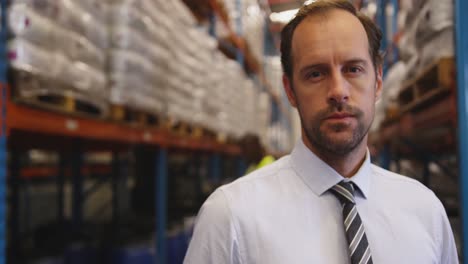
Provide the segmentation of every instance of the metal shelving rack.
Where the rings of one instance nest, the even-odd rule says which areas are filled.
[[[468,87],[468,53],[466,50],[468,46],[468,21],[465,14],[468,12],[468,2],[461,0],[455,0],[454,5],[456,41],[455,43],[457,75],[456,93],[436,104],[431,105],[430,109],[437,119],[436,121],[447,120],[456,124],[458,140],[457,144],[452,144],[458,148],[458,154],[457,158],[459,168],[458,175],[451,175],[458,179],[460,188],[460,194],[459,205],[461,217],[462,231],[462,255],[463,263],[468,263],[468,244],[468,138],[468,94],[466,90]],[[429,171],[427,166],[430,161],[438,163],[440,158],[427,152],[421,153],[422,149],[417,145],[400,137],[399,127],[401,127],[398,123],[383,130],[380,136],[387,139],[396,137],[403,141],[399,143],[410,151],[410,155],[417,153],[421,154],[418,158],[423,160],[425,164],[423,182],[429,183]],[[380,11],[377,20],[385,33],[386,28],[384,7],[388,4],[392,4],[395,10],[398,10],[398,1],[394,0],[376,0]],[[381,162],[383,166],[388,168],[390,161],[394,159],[391,154],[390,146],[388,144],[383,147],[381,154]],[[450,109],[457,101],[457,112],[455,117],[454,109]],[[451,170],[441,167],[445,174],[451,174]],[[395,25],[397,12],[394,13],[393,22]],[[383,48],[388,47],[387,43],[383,43]],[[450,140],[455,143],[456,138]],[[452,152],[456,153],[455,148]]]
[[[7,96],[6,91],[6,71],[7,67],[6,54],[6,39],[7,35],[6,20],[6,10],[7,0],[0,0],[0,12],[1,18],[0,27],[0,264],[6,263],[6,210],[7,206],[6,199],[7,157],[7,151],[6,147],[7,141],[6,114],[7,109],[6,104]]]
[[[75,154],[71,163],[73,187],[73,223],[77,228],[81,225],[83,220],[82,203],[84,198],[83,179],[81,172],[83,152],[87,149],[108,149],[116,151],[126,146],[144,145],[151,146],[158,151],[154,158],[156,169],[156,230],[156,255],[157,263],[167,263],[166,227],[167,219],[167,204],[168,150],[173,148],[212,153],[213,159],[211,170],[219,174],[220,168],[220,154],[235,156],[240,154],[240,149],[235,145],[220,143],[211,139],[182,137],[160,129],[149,129],[137,128],[104,121],[66,115],[58,113],[44,111],[13,103],[8,96],[9,90],[6,71],[8,66],[6,55],[6,0],[1,0],[2,8],[2,26],[0,36],[0,83],[1,92],[0,101],[0,222],[0,264],[6,263],[6,222],[7,144],[8,135],[8,147],[20,148],[22,149],[31,147],[59,149],[64,148],[72,148]],[[17,159],[13,150],[10,154],[11,163],[16,164]],[[15,172],[10,177],[19,178],[19,170]],[[119,164],[115,164],[115,168],[119,169]],[[64,167],[57,170],[64,171]],[[60,167],[64,166],[62,161]]]
[[[455,0],[456,38],[456,58],[457,64],[458,110],[458,129],[459,147],[458,145],[459,156],[458,160],[460,169],[460,176],[459,174],[461,190],[460,204],[462,219],[462,234],[464,263],[468,263],[468,235],[468,94],[466,90],[468,86],[468,19],[466,15],[468,11],[468,2],[464,0]]]

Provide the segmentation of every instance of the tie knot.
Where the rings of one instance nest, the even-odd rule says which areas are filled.
[[[337,197],[342,204],[350,203],[354,204],[355,203],[354,198],[354,187],[353,183],[341,181],[341,182],[337,184],[330,189],[333,194]]]

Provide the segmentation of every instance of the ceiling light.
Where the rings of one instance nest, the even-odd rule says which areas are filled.
[[[280,12],[274,12],[270,14],[270,19],[272,22],[283,23],[288,23],[296,14],[298,10],[299,9],[291,9],[293,10],[288,10]]]

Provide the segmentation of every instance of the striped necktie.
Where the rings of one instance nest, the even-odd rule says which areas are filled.
[[[352,264],[372,264],[371,252],[361,219],[357,211],[354,198],[354,187],[352,183],[342,181],[330,189],[330,190],[337,198],[341,203],[343,208],[343,213],[344,225]]]

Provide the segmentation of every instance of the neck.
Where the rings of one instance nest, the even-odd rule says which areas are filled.
[[[310,143],[307,139],[303,137],[303,141],[306,146],[317,156],[331,167],[337,172],[344,177],[349,178],[355,175],[363,163],[366,157],[367,149],[367,135],[362,141],[355,149],[348,153],[344,155],[338,155],[331,153],[326,153],[318,149]]]

